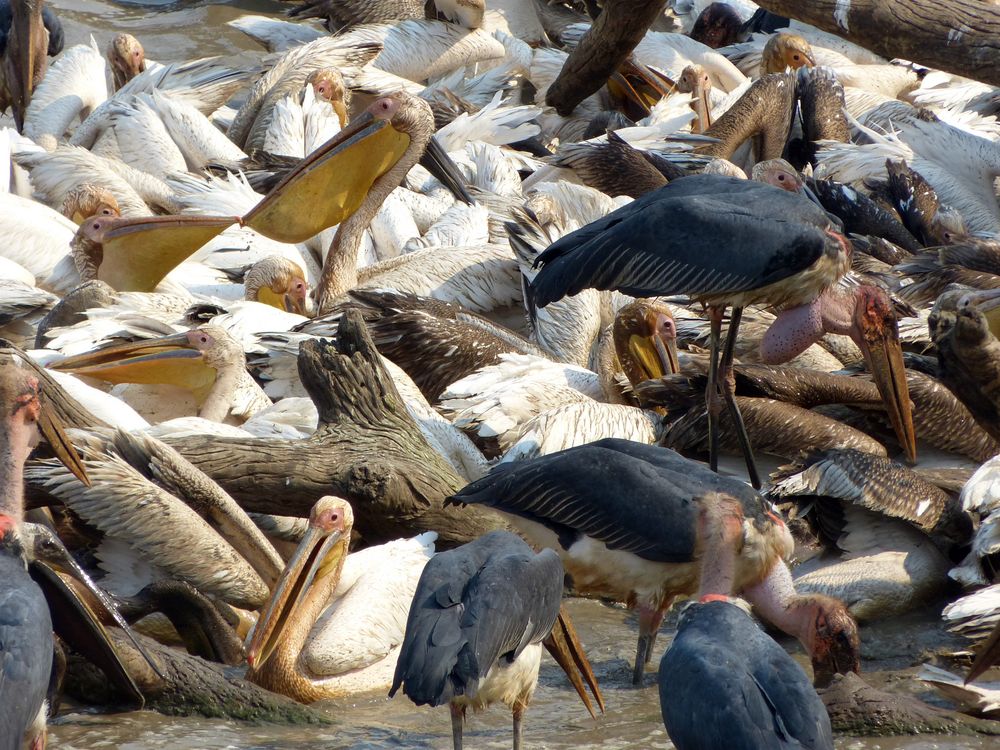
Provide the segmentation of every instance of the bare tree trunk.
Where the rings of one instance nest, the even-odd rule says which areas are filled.
[[[223,668],[177,649],[165,646],[140,634],[143,644],[167,679],[161,680],[127,639],[116,629],[109,629],[115,648],[138,685],[145,699],[145,707],[170,715],[194,715],[261,722],[320,724],[332,723],[320,712],[238,678],[228,676]],[[115,705],[120,699],[102,673],[80,656],[70,656],[65,685],[67,693],[88,704]]]
[[[761,0],[757,3],[767,10],[810,24],[856,43],[886,57],[898,57],[994,85],[1000,85],[1000,6],[984,0],[820,0]]]
[[[444,507],[443,500],[466,484],[424,438],[407,411],[381,361],[358,311],[349,311],[342,319],[336,342],[308,341],[301,345],[298,363],[301,380],[319,410],[319,429],[306,440],[202,437],[169,438],[165,440],[202,471],[212,477],[248,511],[306,517],[318,498],[332,493],[351,502],[357,531],[371,545],[426,531],[438,531],[440,544],[446,548],[470,541],[491,530],[506,527],[498,514],[484,509]]]
[[[607,0],[601,13],[576,48],[572,50],[558,77],[548,90],[545,101],[563,116],[568,116],[579,103],[596,92],[605,84],[609,77],[628,57],[664,8],[665,0]]]

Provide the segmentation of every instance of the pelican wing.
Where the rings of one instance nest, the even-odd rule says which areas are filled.
[[[538,308],[588,288],[619,291],[637,297],[678,294],[701,295],[725,295],[757,289],[792,276],[812,266],[824,253],[828,240],[824,230],[830,225],[825,213],[806,198],[766,185],[710,174],[679,179],[554,242],[535,262],[542,267],[530,287]]]

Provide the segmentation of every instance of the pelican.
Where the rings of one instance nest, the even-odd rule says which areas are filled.
[[[783,521],[744,483],[721,476],[669,450],[624,440],[607,439],[526,461],[502,463],[448,500],[459,504],[486,505],[497,510],[536,545],[557,550],[576,590],[628,602],[639,608],[639,636],[632,684],[639,685],[662,619],[676,597],[695,593],[702,570],[708,561],[696,522],[697,510],[710,498],[721,496],[738,510],[742,532],[732,593],[742,591],[765,619],[799,638],[811,656],[817,681],[826,679],[835,672],[858,670],[857,626],[841,602],[822,595],[796,595],[785,561],[792,548],[791,536]]]
[[[402,643],[409,604],[424,566],[433,557],[435,534],[431,531],[409,540],[398,540],[348,554],[354,515],[347,501],[331,496],[322,497],[310,511],[308,530],[285,568],[248,642],[247,659],[250,669],[246,678],[262,686],[306,703],[389,689]]]
[[[482,710],[495,701],[504,702],[513,712],[513,750],[522,748],[522,718],[537,684],[542,643],[558,625],[564,573],[558,555],[548,548],[537,554],[521,539],[507,531],[494,531],[456,549],[440,553],[426,565],[414,594],[406,626],[406,633],[389,694],[391,698],[400,688],[417,705],[439,706],[447,702],[450,706],[454,750],[463,749],[463,725],[467,709]],[[578,644],[571,638],[568,645],[577,649],[576,663],[589,670]],[[590,704],[581,684],[573,682],[588,709]],[[564,653],[556,658],[565,670],[571,653]]]
[[[242,421],[270,405],[270,401],[246,370],[243,347],[219,326],[208,325],[201,328],[164,337],[107,347],[65,359],[53,364],[51,368],[115,383],[167,384],[180,386],[192,394],[201,418],[219,423],[229,416]],[[156,404],[148,404],[146,408],[157,409]]]
[[[118,91],[135,77],[146,70],[146,63],[145,52],[140,42],[131,34],[119,33],[109,42],[106,53],[107,60],[111,71],[114,90]]]

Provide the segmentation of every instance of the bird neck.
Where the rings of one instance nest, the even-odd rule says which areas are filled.
[[[736,574],[736,559],[743,533],[742,508],[737,500],[717,493],[707,495],[699,501],[698,535],[703,546],[699,598],[711,595],[730,596],[733,592]]]
[[[357,255],[363,234],[391,192],[400,185],[408,172],[419,160],[432,134],[428,133],[425,139],[412,133],[409,148],[390,170],[375,180],[365,199],[357,211],[339,225],[325,260],[318,286],[317,301],[320,315],[327,313],[338,298],[358,284]]]
[[[227,416],[233,403],[233,398],[239,383],[241,363],[227,363],[217,370],[217,374],[214,382],[199,410],[199,417],[214,422],[223,422]]]
[[[796,594],[788,566],[781,560],[777,560],[763,580],[759,583],[744,589],[743,595],[750,602],[760,617],[786,633],[797,638],[810,653],[814,634],[811,627],[812,619],[812,608],[804,606],[808,601]]]
[[[704,133],[719,139],[719,143],[713,143],[698,149],[699,153],[720,158],[729,159],[742,144],[751,137],[760,136],[761,143],[756,156],[757,161],[780,157],[787,137],[795,102],[795,91],[794,76],[783,74],[772,74],[756,81],[735,104],[710,127]]]
[[[31,450],[31,435],[29,426],[21,420],[12,419],[4,430],[0,431],[0,514],[8,516],[19,522],[23,519],[24,511],[24,467]]]
[[[346,540],[341,543],[345,548],[336,569],[312,586],[295,612],[295,618],[283,632],[283,637],[265,664],[257,670],[251,670],[247,678],[265,688],[288,696],[303,703],[311,703],[330,696],[321,686],[320,680],[314,679],[300,662],[300,657],[314,625],[327,606],[339,582],[347,555]]]

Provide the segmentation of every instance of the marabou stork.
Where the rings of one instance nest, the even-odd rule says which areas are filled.
[[[33,750],[44,748],[46,740],[46,698],[53,654],[52,622],[44,595],[38,585],[29,577],[19,531],[23,522],[23,471],[25,462],[42,432],[58,457],[83,481],[87,481],[81,461],[57,421],[41,404],[39,382],[32,370],[13,357],[0,358],[0,510],[0,749],[17,750],[27,741]]]
[[[488,475],[472,483],[446,502],[487,505],[501,512],[535,547],[556,549],[576,591],[627,602],[639,609],[639,635],[633,683],[639,685],[663,616],[675,598],[696,594],[704,563],[718,556],[706,550],[706,539],[698,521],[699,509],[721,497],[732,507],[742,529],[736,541],[718,548],[736,556],[735,582],[730,593],[742,592],[766,620],[799,639],[811,656],[818,681],[836,672],[857,671],[859,662],[857,626],[841,602],[821,595],[797,596],[784,558],[792,552],[793,542],[787,527],[756,492],[740,481],[724,477],[668,449],[625,440],[607,439],[529,460],[499,464]]]
[[[735,550],[742,535],[740,508],[736,502],[719,495],[701,501],[697,527],[705,548],[698,602],[688,605],[680,617],[675,637],[659,664],[659,686],[661,713],[668,733],[677,750],[712,750],[723,747],[739,750],[769,750],[773,748],[833,750],[832,730],[827,711],[800,666],[752,620],[745,602],[728,598],[736,577]]]
[[[835,228],[825,211],[803,196],[764,184],[715,175],[695,175],[676,180],[554,242],[535,262],[541,268],[530,286],[531,305],[541,307],[584,289],[615,290],[638,297],[686,294],[708,306],[712,322],[710,377],[706,395],[710,417],[710,463],[717,467],[719,414],[725,402],[737,427],[752,483],[759,489],[760,481],[732,387],[733,348],[743,309],[747,304],[767,304],[781,311],[761,343],[763,360],[771,364],[789,360],[827,333],[849,334],[863,351],[886,405],[887,412],[909,460],[915,460],[915,437],[895,315],[887,292],[870,285],[847,286],[839,282],[850,267],[851,245]],[[728,304],[733,306],[729,334],[720,361],[718,353],[723,311]]]
[[[558,555],[550,549],[537,554],[522,540],[508,531],[494,531],[458,548],[437,554],[425,566],[410,606],[405,635],[389,697],[400,688],[416,705],[450,705],[454,750],[461,750],[463,724],[467,708],[479,711],[499,700],[511,708],[513,715],[513,748],[521,748],[523,714],[537,685],[543,640],[551,650],[549,635],[558,625],[563,585],[563,567]],[[587,661],[571,636],[569,646],[578,665]],[[573,681],[589,710],[590,706],[580,685]],[[565,670],[566,664],[558,654],[553,654]]]

